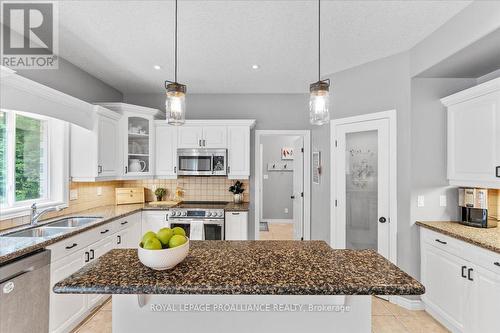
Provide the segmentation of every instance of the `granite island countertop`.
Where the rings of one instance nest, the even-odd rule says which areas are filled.
[[[92,223],[68,231],[63,234],[55,235],[47,237],[3,237],[7,234],[32,228],[30,225],[25,225],[0,231],[0,265],[17,258],[39,250],[60,241],[91,229],[138,212],[146,210],[167,210],[178,205],[151,205],[147,203],[139,204],[115,205],[103,206],[59,216],[58,217],[45,220],[39,222],[38,226],[42,226],[49,223],[67,217],[74,216],[85,217],[83,216],[102,217]],[[228,201],[225,211],[248,211],[248,203],[235,204]]]
[[[449,236],[497,253],[500,253],[500,227],[492,228],[479,228],[463,225],[455,221],[417,221],[416,224],[420,226]]]
[[[172,270],[162,271],[155,271],[141,264],[138,258],[136,249],[119,249],[111,250],[96,261],[84,267],[74,274],[56,284],[53,289],[55,293],[112,294],[173,294],[272,295],[419,295],[424,293],[425,287],[373,250],[333,250],[325,241],[191,241],[189,256]]]

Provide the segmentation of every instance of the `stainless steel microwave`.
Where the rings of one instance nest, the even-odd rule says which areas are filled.
[[[207,176],[223,176],[227,174],[227,149],[177,149],[178,167],[178,175]]]

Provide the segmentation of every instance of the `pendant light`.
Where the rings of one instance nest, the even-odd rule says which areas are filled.
[[[321,10],[321,0],[318,0],[318,81],[314,83],[310,84],[310,100],[309,104],[310,112],[310,123],[314,125],[322,125],[328,123],[330,119],[329,112],[329,93],[330,81],[329,79],[321,80]]]
[[[177,46],[177,12],[178,2],[179,1],[175,0],[175,36],[174,73],[174,82],[167,80],[165,82],[166,96],[166,104],[165,102],[167,120],[168,124],[173,125],[183,125],[185,122],[185,116],[186,106],[185,102],[186,90],[186,85],[181,84],[177,82],[177,53],[178,55]]]

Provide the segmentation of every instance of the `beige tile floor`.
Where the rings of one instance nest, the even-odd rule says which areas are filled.
[[[450,332],[441,325],[428,314],[424,311],[410,311],[381,299],[373,297],[372,306],[372,333],[443,333]],[[111,322],[112,317],[111,310],[111,301],[107,301],[103,306],[92,315],[79,327],[74,330],[73,333],[111,333],[112,329]]]
[[[259,231],[260,240],[293,240],[293,224],[287,223],[269,223],[269,231]]]

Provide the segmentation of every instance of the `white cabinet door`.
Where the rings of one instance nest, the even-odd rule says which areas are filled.
[[[422,297],[431,313],[435,312],[458,330],[463,331],[465,319],[465,308],[469,300],[468,291],[468,279],[461,276],[463,268],[465,274],[468,267],[468,262],[435,247],[422,242],[422,264],[421,269],[422,283],[426,288],[426,292]]]
[[[128,244],[130,243],[130,227],[125,229],[118,232],[112,236],[114,239],[114,247],[117,248],[122,248],[120,249],[128,248]]]
[[[228,178],[233,179],[241,179],[248,178],[250,174],[250,128],[247,126],[228,126]]]
[[[160,176],[163,178],[170,178],[174,179],[177,178],[177,131],[178,133],[177,127],[166,124],[160,124],[156,123],[156,134],[155,144],[156,148],[155,150],[156,164],[156,176]]]
[[[97,259],[115,247],[115,237],[111,236],[112,237],[107,237],[101,240],[96,243],[89,246],[88,250],[90,254],[90,262]],[[107,295],[93,294],[88,294],[88,308],[91,309],[101,303]]]
[[[248,238],[247,230],[248,222],[248,212],[225,212],[225,240],[247,240]]]
[[[202,146],[203,132],[203,128],[200,126],[187,126],[185,125],[178,128],[178,148],[201,148]]]
[[[160,229],[168,226],[166,216],[168,211],[143,211],[142,220],[142,229],[141,233],[142,235],[148,231],[152,231],[156,233]]]
[[[137,248],[141,240],[141,222],[137,223],[134,223],[127,228],[122,230],[119,232],[113,235],[114,239],[115,248],[123,248],[121,249],[130,248]]]
[[[480,267],[476,266],[472,274],[473,282],[473,292],[472,290],[473,300],[470,310],[474,313],[470,321],[470,327],[466,330],[469,332],[494,333],[500,332],[500,322],[497,317],[500,304],[500,268],[498,274]]]
[[[119,124],[117,120],[100,115],[98,115],[98,173],[100,177],[118,176],[119,158]]]
[[[49,324],[49,332],[53,333],[68,332],[78,324],[81,319],[86,315],[87,307],[87,295],[81,294],[55,294],[52,290],[53,286],[58,282],[79,270],[84,264],[84,249],[66,256],[55,262],[51,263],[50,313]]]
[[[205,148],[227,148],[227,126],[207,126],[203,127],[203,131],[202,146]]]
[[[466,186],[483,186],[500,187],[500,179],[496,174],[496,167],[500,165],[500,94],[496,92],[483,95],[448,107],[448,178],[452,184]]]
[[[124,177],[150,176],[153,175],[154,163],[153,153],[154,147],[153,141],[154,139],[154,122],[152,117],[146,115],[130,113],[125,113],[122,119],[122,133],[124,133],[123,145],[124,145]]]

